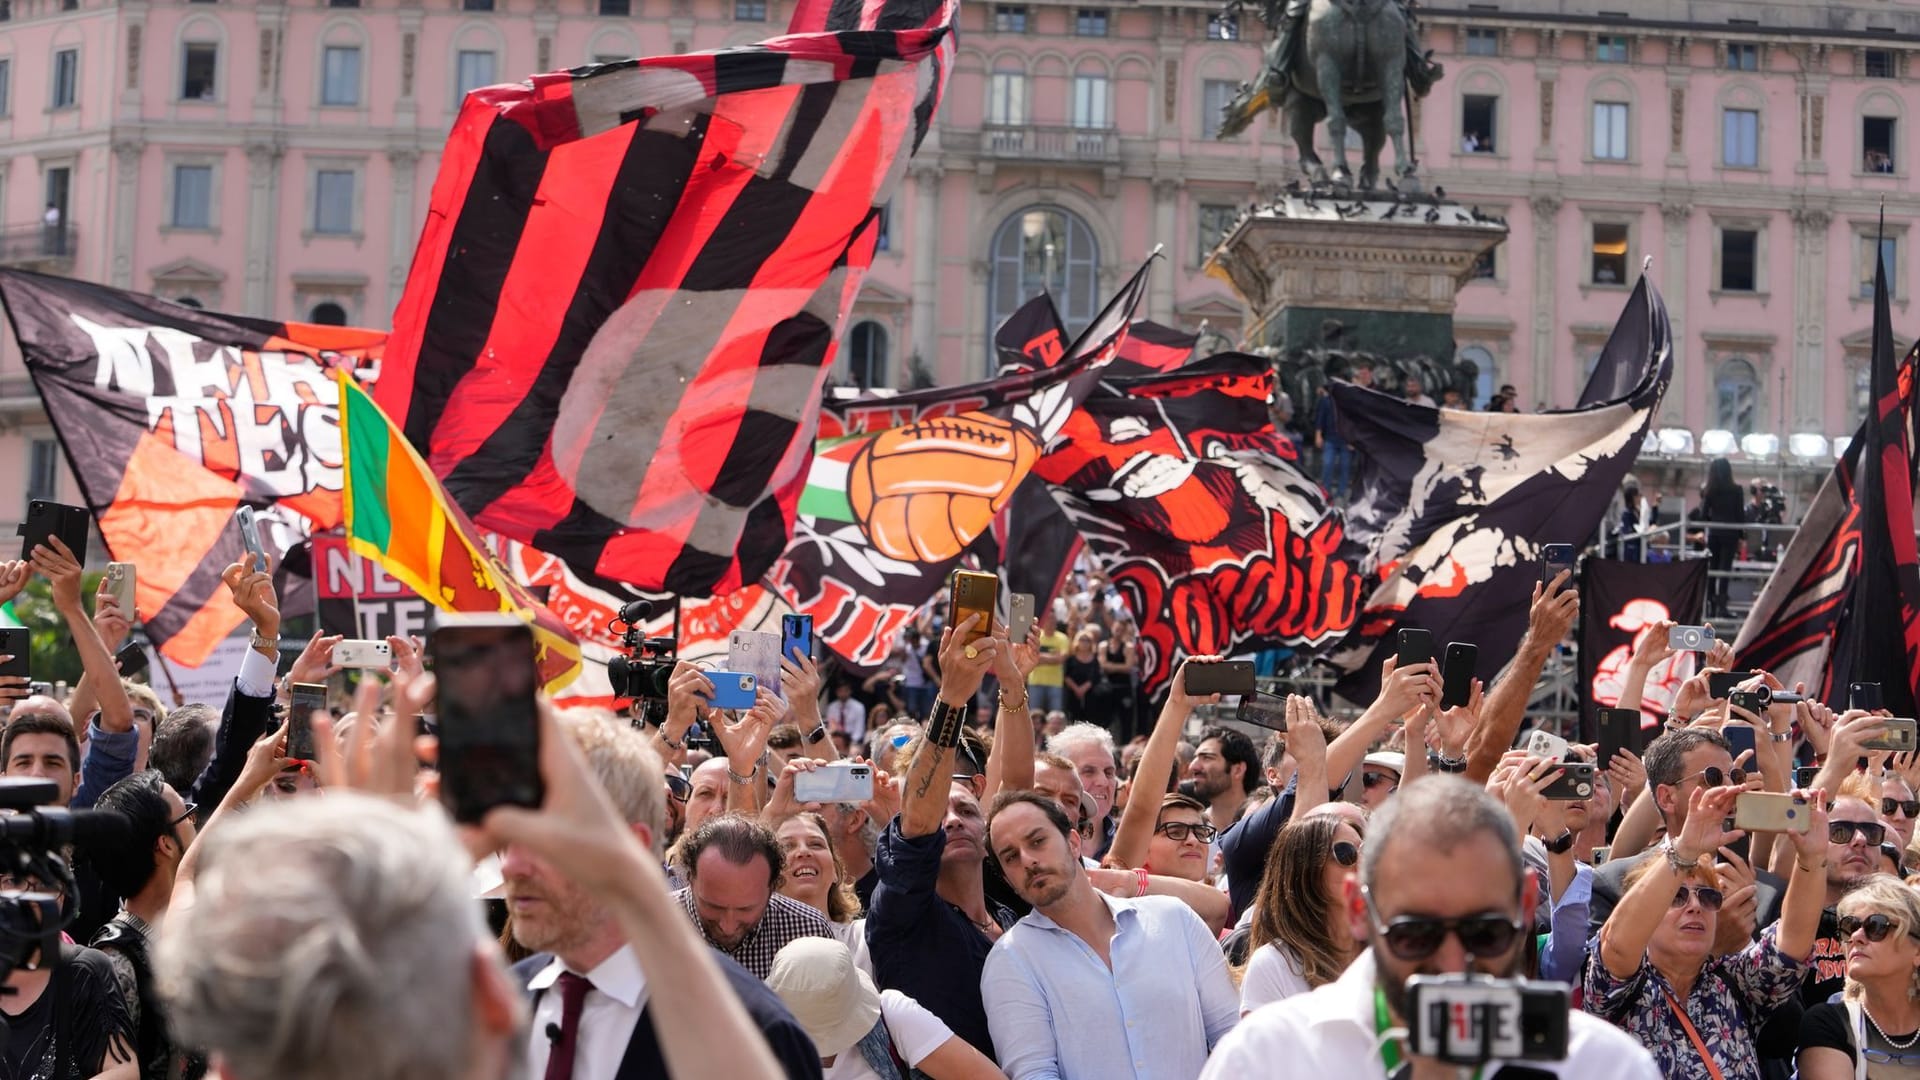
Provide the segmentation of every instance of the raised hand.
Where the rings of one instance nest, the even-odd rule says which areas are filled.
[[[781,820],[799,813],[811,811],[817,812],[822,809],[821,804],[814,802],[801,803],[796,801],[794,794],[795,779],[798,775],[822,767],[825,763],[811,758],[797,757],[787,763],[777,780],[769,800],[762,812],[764,818],[771,824],[776,824]]]
[[[243,554],[240,562],[229,565],[222,574],[222,578],[231,592],[235,604],[252,622],[260,636],[268,638],[277,638],[280,624],[280,614],[268,567],[255,567],[253,554]]]
[[[1828,855],[1829,847],[1826,793],[1820,790],[1797,790],[1793,794],[1806,800],[1809,819],[1808,829],[1801,832],[1787,832],[1787,837],[1794,844],[1798,861],[1805,866],[1825,865]]]
[[[1618,750],[1606,767],[1607,776],[1615,791],[1619,793],[1618,806],[1629,806],[1640,790],[1645,786],[1647,777],[1644,765],[1640,757],[1632,752],[1623,748]]]
[[[736,766],[756,767],[764,752],[772,729],[785,714],[785,704],[767,688],[757,690],[756,704],[736,719],[725,721],[716,726],[714,733],[731,763]]]
[[[1439,750],[1443,757],[1457,760],[1463,757],[1473,730],[1477,727],[1484,698],[1482,682],[1476,678],[1473,682],[1468,704],[1442,710],[1436,717],[1432,729],[1440,744]]]
[[[678,660],[669,678],[667,699],[668,713],[663,727],[674,741],[708,713],[714,688],[710,680],[697,666],[686,660]]]
[[[1736,798],[1747,789],[1743,786],[1724,786],[1713,788],[1700,786],[1690,793],[1688,815],[1680,835],[1672,841],[1680,858],[1691,862],[1731,844],[1745,835],[1743,830],[1723,828],[1732,813]],[[1824,827],[1820,835],[1825,841]]]
[[[395,672],[417,676],[424,673],[421,644],[418,639],[401,636],[389,636],[385,639],[389,646]]]
[[[1647,627],[1633,653],[1630,664],[1644,670],[1649,669],[1676,655],[1669,643],[1669,633],[1676,624],[1671,620],[1656,620]]]
[[[1572,570],[1560,571],[1546,586],[1536,584],[1529,619],[1528,636],[1537,642],[1557,643],[1564,639],[1578,618],[1580,597],[1570,582]]]
[[[117,596],[109,589],[103,576],[100,588],[97,592],[93,622],[108,652],[117,651],[131,633],[131,613],[124,612],[120,609]]]
[[[1405,717],[1417,708],[1431,707],[1438,700],[1441,690],[1437,665],[1431,662],[1413,665],[1403,670],[1398,667],[1397,656],[1385,659],[1382,670],[1382,688],[1374,706],[1386,708],[1390,716]]]
[[[1829,754],[1832,732],[1837,718],[1833,710],[1822,702],[1809,700],[1798,704],[1798,714],[1802,733],[1818,757],[1824,758]]]
[[[319,683],[342,670],[332,663],[333,648],[343,639],[341,635],[325,635],[317,629],[289,669],[287,677],[289,682],[302,683]]]
[[[945,628],[942,633],[939,651],[939,663],[942,676],[939,691],[940,700],[950,706],[965,707],[977,692],[988,671],[993,669],[1003,638],[983,637],[968,643],[965,636],[979,623],[979,614],[971,614],[958,625]]]
[[[84,618],[81,595],[82,568],[73,553],[58,536],[49,536],[48,544],[35,547],[30,556],[34,571],[49,580],[54,607],[70,619],[76,614]]]
[[[1194,696],[1187,693],[1185,678],[1191,666],[1218,663],[1223,659],[1216,655],[1197,655],[1187,657],[1176,670],[1168,688],[1170,706],[1191,711],[1194,707],[1204,704],[1218,704],[1222,695],[1217,693]]]
[[[31,576],[33,568],[31,564],[23,559],[0,562],[0,605],[13,600],[24,588]]]

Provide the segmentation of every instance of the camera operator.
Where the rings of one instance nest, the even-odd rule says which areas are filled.
[[[1336,982],[1262,1008],[1245,1017],[1211,1056],[1200,1080],[1234,1080],[1274,1074],[1276,1063],[1286,1062],[1284,1075],[1379,1079],[1397,1074],[1407,1062],[1412,1080],[1453,1080],[1459,1069],[1436,1059],[1413,1056],[1401,1033],[1411,1013],[1410,977],[1467,972],[1511,979],[1525,962],[1524,931],[1531,923],[1538,892],[1521,865],[1520,838],[1508,812],[1484,790],[1456,777],[1437,774],[1408,785],[1371,818],[1358,872],[1344,879],[1344,903],[1353,935],[1368,946]],[[1652,1080],[1659,1076],[1648,1053],[1625,1034],[1588,1016],[1571,1014],[1564,1060],[1527,1062],[1542,1074],[1559,1077]]]

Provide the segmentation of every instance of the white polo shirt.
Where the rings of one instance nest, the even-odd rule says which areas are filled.
[[[1214,1049],[1199,1080],[1238,1080],[1250,1076],[1338,1078],[1342,1080],[1386,1080],[1385,1065],[1376,1047],[1375,1012],[1376,969],[1370,950],[1362,953],[1338,980],[1311,992],[1262,1006],[1246,1016]],[[1652,1058],[1634,1038],[1598,1018],[1576,1011],[1570,1013],[1569,1056],[1564,1062],[1516,1061],[1515,1066],[1538,1070],[1569,1080],[1662,1080]],[[1482,1073],[1482,1080],[1490,1080],[1503,1070],[1496,1062]]]

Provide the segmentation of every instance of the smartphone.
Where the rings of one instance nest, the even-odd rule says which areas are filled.
[[[1252,661],[1229,660],[1216,662],[1188,664],[1184,666],[1184,684],[1187,694],[1194,696],[1216,694],[1247,696],[1255,693],[1255,670]]]
[[[1236,720],[1276,732],[1285,732],[1287,728],[1285,717],[1285,701],[1278,699],[1262,699],[1250,694],[1242,697],[1236,710]]]
[[[1599,763],[1603,766],[1609,763],[1619,751],[1626,750],[1638,755],[1643,753],[1645,745],[1645,731],[1641,712],[1636,709],[1602,708],[1597,711]]]
[[[1876,711],[1884,707],[1882,703],[1881,685],[1876,682],[1857,682],[1849,684],[1848,701],[1848,709],[1854,710]]]
[[[0,653],[10,657],[5,663],[0,665],[0,676],[7,676],[30,679],[30,631],[25,628],[0,628]]]
[[[1606,846],[1598,846],[1591,849],[1591,866],[1598,867],[1608,861],[1608,857],[1610,852],[1610,848]]]
[[[92,521],[91,515],[86,508],[42,500],[34,500],[29,503],[27,518],[16,530],[23,538],[21,559],[30,559],[34,548],[40,546],[52,547],[48,540],[56,536],[67,546],[78,563],[85,566],[89,531]]]
[[[1708,683],[1710,697],[1715,700],[1725,700],[1735,687],[1753,677],[1754,673],[1750,671],[1709,672]]]
[[[137,620],[136,599],[136,567],[132,562],[110,562],[107,567],[103,579],[107,592],[113,596],[121,612],[130,622]]]
[[[139,642],[130,640],[114,655],[120,674],[124,677],[131,677],[145,670],[149,664],[149,658],[145,649]]]
[[[545,794],[539,769],[540,729],[535,697],[540,685],[531,627],[510,615],[457,615],[439,614],[427,648],[437,684],[435,714],[440,738],[439,763],[442,798],[456,822],[477,823],[496,805],[540,806]]]
[[[1574,546],[1570,544],[1547,544],[1542,546],[1542,560],[1541,581],[1543,586],[1549,584],[1564,570],[1573,569],[1576,555]],[[1573,583],[1570,577],[1566,587],[1571,587]]]
[[[1797,767],[1793,771],[1793,783],[1795,788],[1804,789],[1810,788],[1821,769],[1821,766],[1812,765]]]
[[[799,659],[813,659],[814,625],[812,615],[789,614],[782,617],[780,656],[781,660],[795,662]]]
[[[253,508],[243,504],[236,511],[235,518],[238,523],[242,541],[246,551],[254,556],[253,568],[257,571],[266,569],[268,565],[265,550],[261,541],[257,516]]]
[[[1028,593],[1014,593],[1009,595],[1009,641],[1013,644],[1025,643],[1035,621],[1035,595]]]
[[[784,700],[781,678],[782,634],[760,631],[734,631],[729,634],[729,647],[727,670],[737,673],[748,673],[755,677],[757,686],[764,687]],[[749,701],[746,708],[754,703]]]
[[[1675,651],[1698,651],[1703,652],[1711,648],[1715,642],[1715,636],[1712,628],[1704,625],[1677,625],[1670,628],[1668,639],[1669,648]]]
[[[294,683],[292,687],[291,699],[286,722],[287,733],[285,755],[292,760],[310,762],[316,760],[317,754],[311,722],[312,712],[326,708],[326,686],[321,684]]]
[[[1764,713],[1767,707],[1768,698],[1755,690],[1741,690],[1737,689],[1730,691],[1727,700],[1731,706],[1758,715]]]
[[[1397,670],[1403,670],[1414,665],[1433,662],[1434,657],[1434,642],[1430,631],[1422,628],[1403,628],[1398,631]]]
[[[1580,801],[1592,796],[1595,767],[1593,763],[1580,761],[1563,761],[1560,766],[1563,774],[1542,791],[1543,798],[1554,801]]]
[[[332,664],[342,668],[388,670],[392,667],[391,645],[385,640],[344,640],[335,644],[332,654]]]
[[[1811,824],[1811,815],[1806,800],[1788,794],[1761,792],[1745,792],[1736,798],[1734,821],[1736,828],[1750,832],[1807,832]]]
[[[1469,704],[1477,665],[1477,646],[1473,644],[1456,642],[1448,644],[1442,669],[1442,695],[1440,703],[1442,708],[1464,707]]]
[[[994,624],[994,615],[997,605],[998,579],[994,574],[961,570],[954,573],[950,597],[947,625],[955,628],[970,615],[978,615],[976,623],[966,636],[964,643],[969,643],[990,635]]]
[[[1733,758],[1738,763],[1742,754],[1748,751],[1757,751],[1757,737],[1754,728],[1743,723],[1731,722],[1723,727],[1721,732],[1730,745]]]
[[[794,797],[797,802],[842,803],[857,803],[869,801],[873,798],[874,778],[872,765],[845,761],[835,761],[813,770],[797,774],[794,779]]]
[[[1541,729],[1536,729],[1530,733],[1525,749],[1529,755],[1557,761],[1564,760],[1569,752],[1570,746],[1567,740],[1552,732]]]
[[[753,673],[733,671],[710,671],[705,673],[715,689],[709,703],[712,707],[738,710],[751,709],[757,702],[758,679]]]
[[[1884,720],[1885,733],[1882,737],[1866,741],[1861,744],[1864,749],[1900,752],[1913,751],[1916,746],[1916,721],[1911,718],[1889,718]]]

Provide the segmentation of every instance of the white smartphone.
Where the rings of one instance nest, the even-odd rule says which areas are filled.
[[[383,640],[344,640],[335,644],[332,654],[332,664],[343,668],[362,669],[390,669],[392,661],[390,644]]]
[[[1036,597],[1032,594],[1014,593],[1009,595],[1009,611],[1008,616],[1009,638],[1010,644],[1020,644],[1025,642],[1034,623]]]
[[[1569,743],[1563,738],[1545,730],[1535,730],[1530,735],[1526,748],[1529,755],[1557,761],[1564,760],[1569,750]]]
[[[130,621],[137,621],[136,598],[136,567],[132,562],[110,562],[105,570],[104,579],[108,593],[114,597],[122,615]]]
[[[797,802],[865,802],[872,800],[874,780],[872,765],[842,761],[836,761],[806,772],[799,773],[794,779],[794,797]]]
[[[759,685],[785,700],[780,678],[781,673],[780,654],[782,638],[779,633],[755,631],[732,631],[729,637],[729,659],[727,671],[754,674]]]

